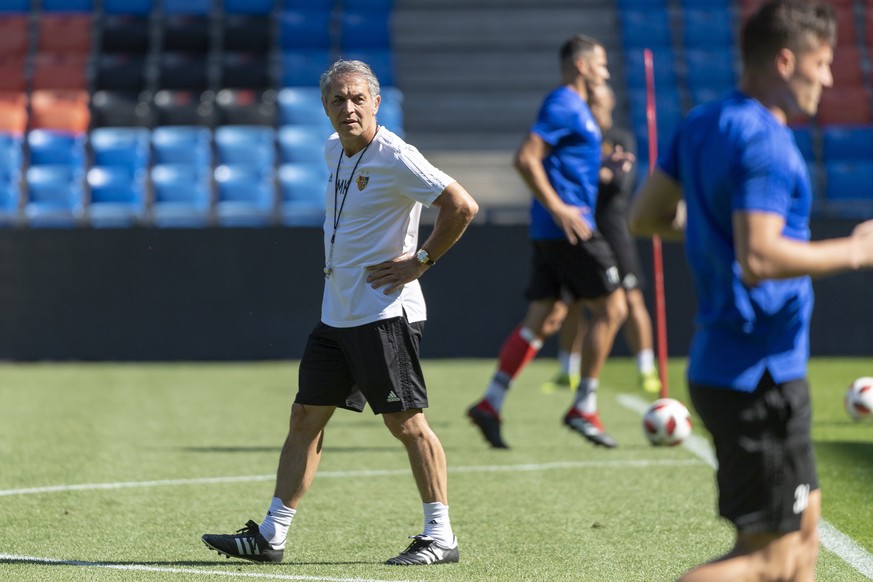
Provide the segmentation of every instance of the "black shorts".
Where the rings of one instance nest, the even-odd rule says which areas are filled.
[[[402,316],[349,328],[334,328],[320,322],[310,334],[299,369],[299,388],[294,402],[301,404],[338,407],[360,412],[368,402],[375,415],[427,407],[428,403],[425,383],[419,359],[419,346],[425,322],[410,323]]]
[[[596,220],[599,232],[603,235],[613,252],[620,275],[622,286],[626,289],[643,288],[644,282],[635,240],[630,233],[627,221],[628,201],[620,192],[601,197],[598,201],[596,213]]]
[[[599,232],[595,231],[590,239],[573,244],[566,240],[532,240],[532,263],[531,274],[525,297],[528,301],[544,299],[562,299],[565,291],[573,299],[592,299],[608,295],[617,289],[620,283],[618,271],[613,253],[605,239]]]
[[[690,383],[689,393],[694,406],[713,438],[718,465],[717,474],[719,514],[732,522],[740,533],[755,533],[768,532],[785,533],[799,530],[809,492],[818,489],[814,455],[811,439],[811,410],[808,382],[804,379],[775,384],[768,372],[754,392],[748,393]]]

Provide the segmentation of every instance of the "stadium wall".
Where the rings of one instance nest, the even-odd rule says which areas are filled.
[[[132,361],[183,360],[247,360],[300,358],[308,333],[319,317],[322,284],[321,229],[303,228],[167,230],[134,228],[115,230],[81,229],[59,230],[22,229],[0,230],[0,358],[11,360],[109,360]],[[526,306],[523,296],[528,270],[529,252],[525,226],[475,225],[456,248],[422,279],[430,314],[422,350],[426,357],[494,357],[507,332],[521,319]],[[813,355],[870,355],[873,350],[870,307],[873,272],[816,281],[817,304],[813,323],[812,348]],[[664,244],[669,354],[684,355],[693,329],[694,299],[680,244]],[[819,238],[849,233],[853,223],[834,220],[815,223],[813,230]],[[651,246],[640,243],[647,276],[651,280]],[[554,340],[543,350],[545,355],[555,354]],[[614,353],[628,353],[619,338]]]

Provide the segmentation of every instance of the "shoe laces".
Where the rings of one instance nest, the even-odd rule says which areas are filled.
[[[422,549],[429,547],[435,540],[431,537],[420,534],[415,536],[409,536],[413,541],[409,545],[400,555],[415,553]]]
[[[255,537],[258,532],[259,534],[259,527],[257,523],[252,520],[249,520],[242,529],[237,530],[237,534],[241,534],[245,533]]]

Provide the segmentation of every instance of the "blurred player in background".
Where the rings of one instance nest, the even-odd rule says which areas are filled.
[[[643,280],[635,241],[628,230],[627,216],[630,200],[636,181],[636,142],[631,133],[614,125],[615,94],[608,82],[588,86],[588,104],[603,134],[602,153],[604,164],[600,170],[597,203],[595,214],[598,231],[605,237],[615,256],[627,302],[628,314],[623,328],[625,342],[637,363],[639,387],[650,393],[660,393],[661,384],[654,362],[652,324],[642,290]],[[564,320],[559,336],[559,373],[542,387],[546,392],[573,387],[579,382],[583,339],[588,327],[584,306],[578,302],[567,305],[563,302],[556,304],[552,317]],[[623,154],[623,164],[617,165],[612,162],[616,154]]]
[[[819,543],[817,528],[820,512],[820,495],[811,440],[811,409],[807,376],[809,322],[814,300],[810,277],[873,266],[873,220],[858,225],[849,237],[810,242],[809,222],[812,194],[808,170],[786,122],[796,115],[815,115],[823,89],[832,85],[831,64],[837,29],[832,9],[827,5],[778,0],[764,4],[746,23],[741,44],[744,69],[738,90],[722,99],[693,109],[682,123],[651,177],[645,182],[631,208],[631,230],[640,235],[683,235],[698,300],[697,329],[690,348],[687,375],[692,403],[712,436],[718,461],[717,477],[719,513],[736,527],[736,541],[730,553],[685,573],[682,582],[719,581],[814,580]]]
[[[563,418],[564,424],[594,444],[609,447],[617,446],[615,440],[605,432],[598,414],[596,394],[601,369],[611,350],[615,336],[626,315],[626,303],[613,253],[605,239],[596,229],[595,215],[599,171],[601,166],[601,132],[588,107],[588,86],[603,84],[609,79],[606,50],[597,40],[578,34],[565,42],[560,49],[561,86],[547,95],[534,125],[517,152],[515,166],[535,196],[531,208],[532,269],[526,294],[529,309],[520,325],[512,331],[500,350],[498,368],[481,400],[468,409],[467,414],[493,448],[508,448],[501,434],[501,410],[512,381],[539,350],[544,339],[558,330],[550,316],[556,303],[562,300],[562,292],[569,294],[571,302],[583,302],[591,314],[591,323],[582,348],[581,378],[572,405]]]
[[[289,432],[280,457],[274,496],[262,524],[250,521],[235,535],[203,535],[204,544],[224,555],[260,562],[281,562],[288,532],[299,503],[313,482],[321,457],[325,427],[337,407],[359,412],[368,404],[405,448],[423,505],[424,527],[403,552],[385,562],[391,565],[424,565],[459,561],[458,544],[449,521],[446,459],[442,445],[423,415],[429,401],[419,359],[419,346],[427,313],[418,279],[455,244],[479,209],[476,203],[459,183],[433,166],[413,147],[377,123],[376,114],[381,100],[378,81],[365,62],[339,60],[321,77],[322,104],[336,132],[327,142],[324,157],[331,171],[326,193],[325,248],[325,282],[321,321],[311,333],[299,368],[299,389],[292,407]],[[431,235],[420,247],[416,247],[422,204],[439,209]],[[362,502],[353,497],[337,500],[342,505]]]

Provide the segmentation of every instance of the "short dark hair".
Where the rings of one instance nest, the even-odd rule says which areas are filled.
[[[782,48],[786,48],[797,54],[802,53],[815,48],[817,42],[825,42],[832,46],[836,45],[836,22],[833,10],[829,5],[798,0],[772,0],[761,6],[759,10],[750,17],[743,30],[741,45],[743,65],[747,68],[759,68],[772,60]]]
[[[593,53],[595,48],[603,45],[595,39],[586,35],[578,34],[572,37],[563,43],[560,50],[560,60],[562,69],[572,65],[578,59],[585,56],[588,56]]]

